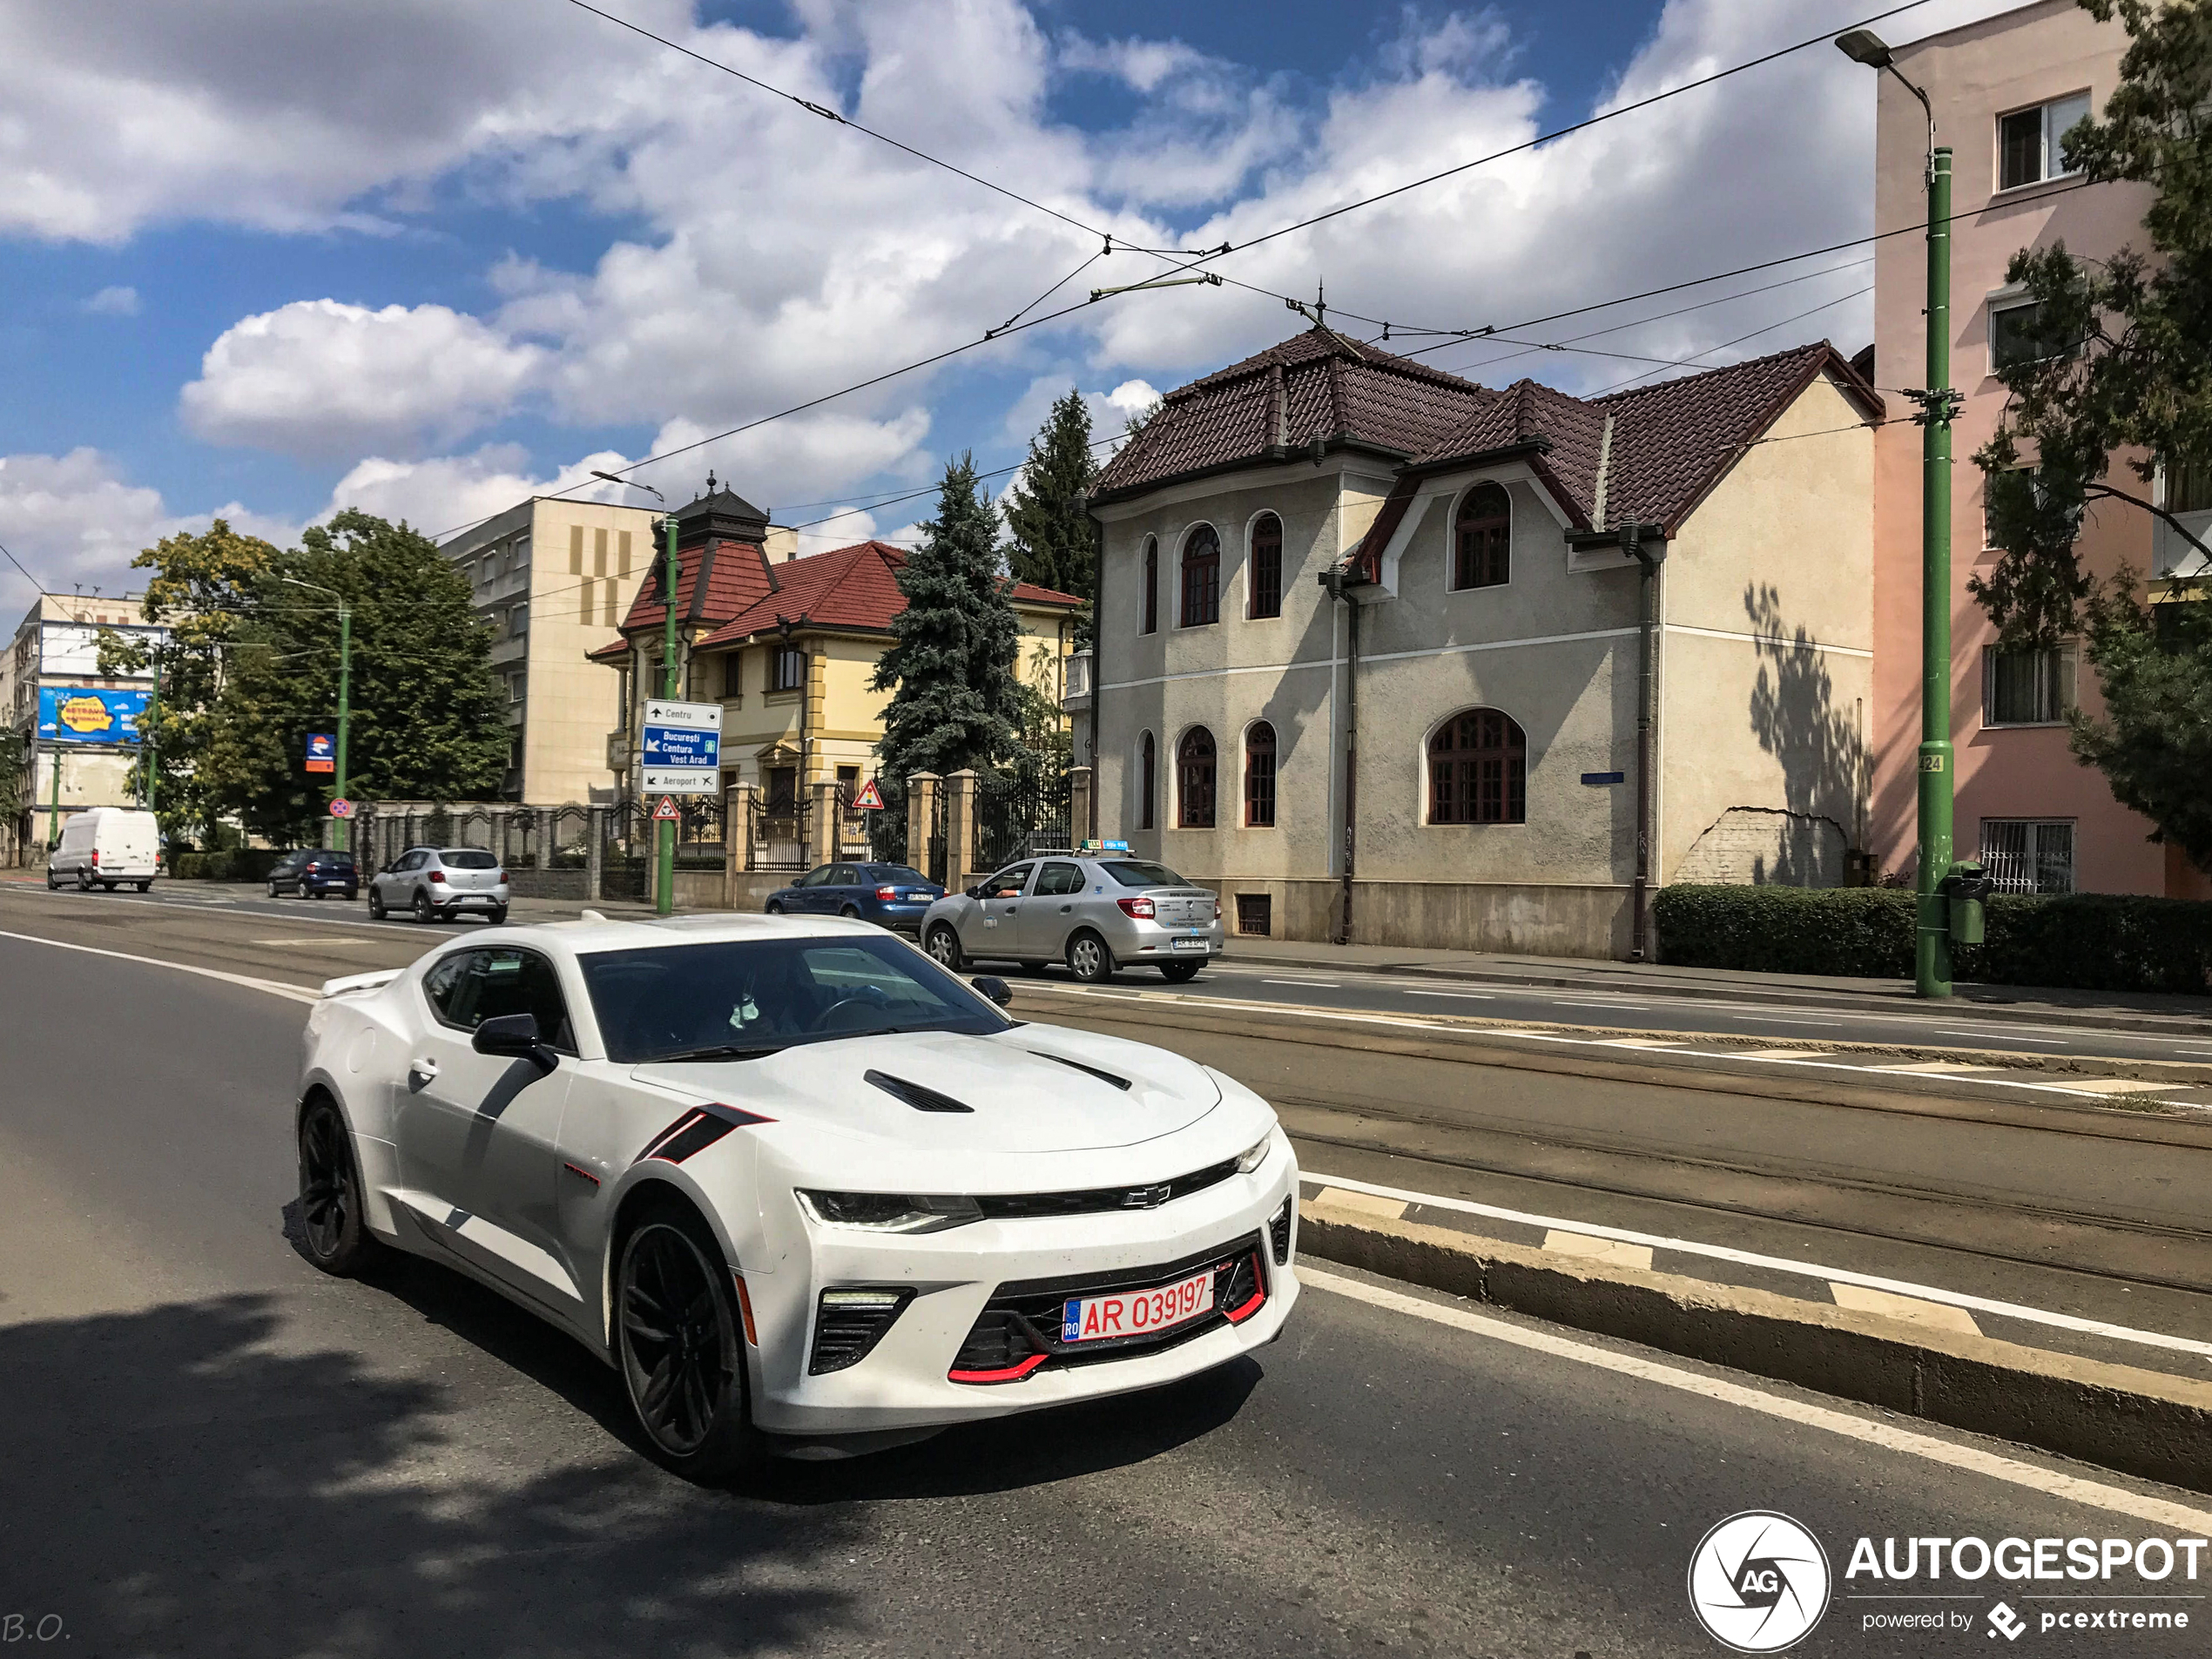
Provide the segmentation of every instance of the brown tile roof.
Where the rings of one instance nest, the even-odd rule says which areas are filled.
[[[769,566],[778,581],[776,590],[761,596],[699,642],[701,648],[727,644],[752,638],[802,619],[816,628],[888,634],[892,622],[906,606],[896,582],[907,556],[907,550],[884,543],[873,541]],[[1084,603],[1079,597],[1017,583],[1011,596],[1018,605],[1072,609]]]
[[[760,542],[711,537],[691,546],[679,546],[676,606],[679,621],[688,624],[721,624],[772,591],[776,579],[771,572],[783,568],[769,564]],[[663,556],[657,556],[644,574],[622,624],[624,633],[662,628],[666,612],[659,593]],[[706,569],[704,588],[699,582],[702,563]]]
[[[1103,472],[1096,494],[1109,498],[1227,466],[1284,456],[1319,439],[1333,445],[1352,444],[1409,458],[1480,412],[1499,395],[1455,376],[1316,328],[1170,393],[1141,432],[1118,452]]]

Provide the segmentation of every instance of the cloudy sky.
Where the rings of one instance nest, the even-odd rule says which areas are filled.
[[[0,0],[0,541],[47,583],[117,586],[141,546],[217,514],[275,538],[350,504],[441,530],[974,341],[1069,278],[1039,312],[1160,272],[1162,260],[1101,243],[1197,249],[1264,233],[1884,10],[1881,0],[1506,0],[1478,9],[1271,0],[595,0],[600,9],[1030,199],[1032,207],[881,144],[562,0]],[[1218,261],[1225,276],[1409,328],[1502,325],[1854,236],[1871,226],[1871,77],[1824,46]],[[1103,421],[1305,325],[1268,294],[1224,285],[1123,296],[642,470],[673,499],[695,494],[708,466],[822,546],[907,527],[927,504],[874,501],[927,484],[952,451],[1010,464],[1054,395],[1079,386]],[[1854,351],[1869,335],[1871,265],[1852,253],[1531,331],[1578,354],[1454,341],[1426,360],[1499,385],[1526,374],[1587,392],[1650,371],[1648,358],[1721,362],[1824,335]],[[1926,0],[1879,26],[1898,42],[2008,8],[2011,0]],[[0,601],[23,603],[29,585],[7,570]]]

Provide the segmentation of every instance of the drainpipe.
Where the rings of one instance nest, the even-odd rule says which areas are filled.
[[[1087,762],[1092,769],[1088,823],[1082,831],[1089,839],[1099,838],[1099,799],[1101,792],[1097,763],[1097,748],[1103,718],[1104,590],[1104,524],[1090,510],[1091,492],[1085,489],[1077,491],[1072,500],[1089,524],[1093,543],[1094,566],[1092,590],[1093,630],[1091,683],[1089,694],[1091,706],[1087,724]],[[1126,801],[1126,775],[1123,799]]]
[[[1356,848],[1357,794],[1357,673],[1360,605],[1349,591],[1352,585],[1345,569],[1333,565],[1323,572],[1322,582],[1332,598],[1347,606],[1347,656],[1345,714],[1345,782],[1340,914],[1333,943],[1341,946],[1351,943]]]
[[[1631,961],[1645,961],[1650,954],[1649,910],[1654,835],[1652,819],[1656,778],[1655,682],[1658,620],[1657,577],[1667,551],[1662,526],[1624,523],[1618,533],[1622,554],[1638,560],[1640,569],[1641,627],[1639,633],[1639,660],[1635,867],[1632,887]]]

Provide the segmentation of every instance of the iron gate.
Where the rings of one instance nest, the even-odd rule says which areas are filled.
[[[975,799],[974,851],[976,868],[988,871],[1042,849],[1069,847],[1071,792],[1067,774],[1052,777],[995,774],[978,779]]]

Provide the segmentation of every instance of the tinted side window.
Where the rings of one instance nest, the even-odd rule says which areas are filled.
[[[445,1022],[471,1032],[486,1019],[527,1013],[536,1017],[541,1039],[563,1052],[574,1052],[573,1036],[557,976],[550,961],[535,953],[507,947],[467,951],[438,965],[441,971],[450,963],[459,965],[448,995],[442,1001],[432,998]]]
[[[423,994],[441,1020],[452,1023],[448,1013],[454,992],[471,953],[457,952],[442,959],[426,972],[422,982]]]
[[[988,879],[985,885],[985,897],[989,898],[1010,898],[1021,896],[1027,885],[1034,866],[1022,864],[1002,871]]]
[[[827,884],[836,887],[846,887],[858,885],[860,878],[853,866],[841,865],[833,867]]]
[[[1051,862],[1044,866],[1037,885],[1038,895],[1067,895],[1082,893],[1085,885],[1082,870],[1078,865],[1064,862]]]

